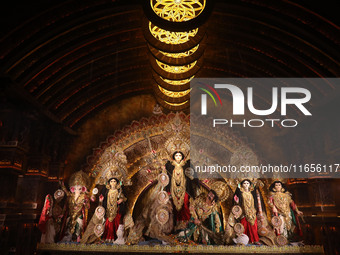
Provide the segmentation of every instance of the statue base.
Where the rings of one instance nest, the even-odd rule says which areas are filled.
[[[258,246],[226,246],[204,245],[153,245],[155,246],[147,245],[118,245],[96,244],[90,245],[71,243],[61,243],[57,244],[38,244],[37,254],[61,254],[65,255],[72,254],[127,254],[164,254],[181,253],[204,254],[249,254],[253,253],[258,254],[267,254],[265,255],[274,254],[310,254],[314,255],[319,254],[324,254],[323,246],[312,245],[298,246],[289,246],[289,245],[280,247]]]

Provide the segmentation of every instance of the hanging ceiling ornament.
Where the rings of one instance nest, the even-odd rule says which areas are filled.
[[[144,9],[149,20],[144,20],[143,28],[145,39],[147,40],[150,52],[150,62],[154,71],[154,75],[155,82],[153,86],[154,93],[159,104],[163,107],[170,110],[177,111],[183,110],[189,107],[190,103],[190,81],[199,70],[202,65],[203,58],[201,58],[205,47],[205,27],[200,27],[200,24],[196,22],[199,17],[203,17],[207,4],[206,0],[146,0]],[[190,23],[194,21],[197,24]]]

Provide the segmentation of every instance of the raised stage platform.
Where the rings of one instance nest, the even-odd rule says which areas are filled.
[[[51,254],[49,255],[60,254],[66,255],[75,254],[98,254],[102,255],[107,254],[156,254],[169,254],[180,253],[203,254],[278,254],[310,254],[314,255],[319,254],[324,254],[323,246],[312,246],[308,245],[304,246],[286,246],[280,247],[258,246],[226,246],[204,245],[177,245],[173,246],[167,245],[112,245],[100,244],[96,245],[72,244],[63,244],[38,244],[37,254],[44,255]]]

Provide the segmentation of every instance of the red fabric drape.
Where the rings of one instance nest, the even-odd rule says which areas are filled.
[[[109,221],[107,217],[105,224],[105,228],[104,233],[102,237],[103,240],[115,240],[117,237],[116,233],[119,226],[120,220],[121,219],[121,215],[118,209],[118,212],[116,216],[112,222]]]
[[[177,222],[180,221],[189,221],[189,220],[191,216],[189,208],[189,195],[186,193],[185,193],[183,205],[180,211],[176,211],[175,209],[175,217]]]
[[[49,214],[49,211],[52,210],[52,199],[51,195],[47,195],[45,199],[45,203],[39,220],[38,227],[42,233],[45,233],[46,231],[46,224],[49,219],[52,218]]]
[[[245,234],[249,237],[249,241],[252,243],[260,241],[259,240],[258,231],[257,222],[257,218],[255,221],[254,225],[252,225],[247,221],[245,217],[241,219],[241,223],[244,227],[245,230],[244,233]]]

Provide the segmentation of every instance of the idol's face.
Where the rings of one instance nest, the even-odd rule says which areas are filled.
[[[82,192],[82,186],[78,185],[74,186],[74,191],[77,195],[78,194]]]
[[[280,183],[275,183],[275,190],[279,192],[282,190],[282,184]]]
[[[111,189],[115,189],[117,185],[117,181],[115,179],[111,179],[113,180],[110,180],[109,186],[110,184]]]
[[[242,183],[242,187],[247,190],[248,190],[250,186],[250,182],[249,181],[245,181]]]
[[[180,153],[176,153],[174,158],[175,158],[176,161],[179,162],[182,160],[182,154]]]

